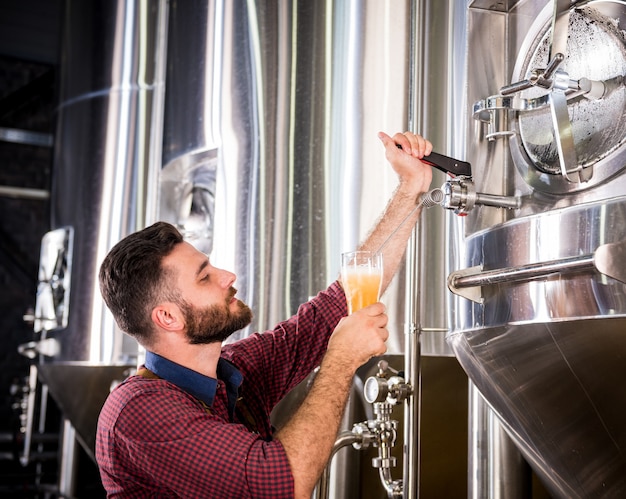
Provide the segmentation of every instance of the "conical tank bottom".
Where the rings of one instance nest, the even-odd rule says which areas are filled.
[[[626,389],[623,384],[626,379],[626,318],[606,318],[526,324],[516,324],[451,334],[448,339],[465,371],[503,422],[506,429],[554,497],[571,498],[626,498]]]
[[[95,461],[95,442],[97,422],[100,411],[113,385],[125,379],[132,370],[134,366],[122,365],[94,365],[78,362],[64,362],[38,365],[39,376],[42,382],[47,384],[52,396],[65,416],[76,430],[77,439],[91,458]]]

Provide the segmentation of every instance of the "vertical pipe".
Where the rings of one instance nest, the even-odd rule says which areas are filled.
[[[480,394],[473,383],[469,382],[468,407],[468,426],[469,431],[468,454],[468,499],[484,499],[487,497],[484,491],[489,489],[483,485],[488,483],[489,468],[487,446],[485,441],[487,424],[487,417],[485,413],[487,408]]]
[[[468,497],[472,499],[498,499],[503,498],[520,499],[531,496],[529,468],[510,438],[505,432],[494,412],[474,385],[470,380],[468,402]],[[499,33],[507,33],[506,17],[489,15],[490,28]],[[497,181],[494,172],[487,174],[479,172],[478,181],[488,178],[491,185],[497,185],[499,181],[503,186],[509,182],[506,177],[511,170],[500,168],[505,176]],[[465,232],[470,232],[472,228],[462,230],[458,223],[457,232],[451,235],[450,239],[457,242],[462,248],[464,244]],[[470,86],[477,84],[477,77],[467,70],[463,79]],[[482,36],[468,32],[466,46]],[[472,26],[483,26],[473,17],[468,24]],[[495,18],[500,18],[501,25],[493,22]],[[455,324],[459,320],[452,318],[450,323]],[[473,152],[470,148],[464,156]],[[503,150],[499,148],[499,154],[505,154]],[[475,51],[469,46],[468,53]],[[504,69],[505,63],[501,62],[500,67]],[[498,148],[505,147],[499,143]],[[450,251],[450,255],[456,252]],[[468,11],[467,16],[471,15]]]
[[[469,438],[468,461],[468,499],[523,499],[531,497],[531,488],[530,469],[508,435],[505,432],[498,418],[473,383],[469,382]]]
[[[403,490],[404,498],[410,499],[417,498],[419,494],[420,466],[420,439],[421,383],[419,311],[415,304],[419,302],[419,289],[415,284],[417,280],[417,258],[411,256],[416,254],[416,241],[418,237],[415,232],[409,242],[406,267],[407,279],[406,307],[407,313],[407,319],[405,325],[405,370],[406,380],[413,388],[413,393],[405,402],[404,459],[403,482]],[[419,228],[415,231],[419,234]]]
[[[421,377],[420,352],[419,307],[415,306],[419,303],[419,294],[417,270],[417,253],[416,246],[418,228],[413,234],[408,244],[406,262],[405,329],[405,372],[406,380],[413,388],[413,394],[404,403],[405,410],[403,492],[405,498],[417,498],[419,494],[420,446],[419,438],[420,426]],[[421,111],[421,102],[419,97],[422,93],[423,48],[420,35],[419,22],[424,16],[424,0],[413,0],[410,5],[410,56],[411,66],[409,70],[409,128],[415,131]]]
[[[75,497],[75,489],[76,479],[78,442],[76,438],[76,430],[68,419],[64,419],[62,431],[61,456],[58,487],[59,491],[59,496],[68,498]]]
[[[33,437],[35,415],[34,417],[37,385],[37,366],[31,364],[28,381],[28,389],[26,429],[24,436],[23,448],[23,452],[20,457],[20,461],[23,466],[30,464],[31,449]]]

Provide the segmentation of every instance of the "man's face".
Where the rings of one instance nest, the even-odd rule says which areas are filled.
[[[252,321],[252,312],[242,301],[235,298],[236,290],[233,286],[236,276],[232,273],[212,266],[207,256],[188,243],[184,242],[175,247],[171,254],[163,259],[163,267],[175,276],[174,287],[180,297],[178,304],[182,311],[185,322],[187,336],[191,344],[203,344],[223,341],[233,333],[247,326]]]

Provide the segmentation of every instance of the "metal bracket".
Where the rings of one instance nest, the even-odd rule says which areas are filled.
[[[626,283],[626,240],[614,243],[608,243],[597,248],[594,254],[594,264],[597,270],[603,274],[608,276],[621,282]]]
[[[452,272],[448,277],[448,287],[451,292],[458,295],[480,304],[484,303],[484,299],[482,295],[482,288],[480,285],[476,286],[463,286],[463,282],[462,279],[467,276],[472,276],[481,275],[483,269],[482,265],[477,266]],[[461,281],[461,286],[457,285]]]

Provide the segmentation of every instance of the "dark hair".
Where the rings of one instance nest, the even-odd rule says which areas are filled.
[[[150,343],[153,326],[151,315],[153,307],[165,296],[170,296],[177,291],[165,284],[166,273],[161,265],[162,259],[171,253],[175,246],[183,241],[182,236],[174,226],[165,222],[158,222],[126,237],[114,246],[102,262],[99,273],[100,290],[106,304],[111,311],[119,327],[145,345]]]

